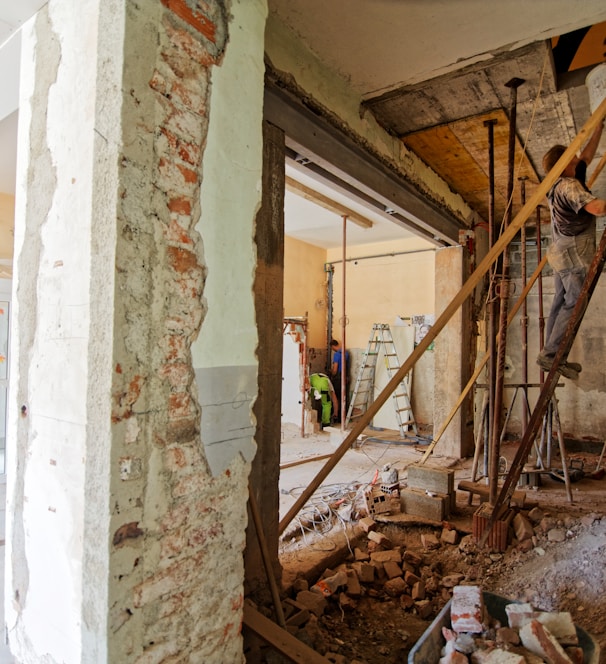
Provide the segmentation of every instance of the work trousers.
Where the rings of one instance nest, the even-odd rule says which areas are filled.
[[[552,243],[548,252],[548,260],[554,271],[554,279],[555,293],[546,327],[546,337],[543,352],[547,357],[553,357],[556,353],[561,342],[565,335],[567,327],[580,295],[583,284],[595,252],[595,234],[592,230],[573,237],[561,237]]]

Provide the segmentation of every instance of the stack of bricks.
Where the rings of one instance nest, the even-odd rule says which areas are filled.
[[[412,515],[420,516],[433,521],[439,522],[449,517],[456,507],[456,493],[454,487],[454,471],[422,465],[410,465],[408,469],[407,488],[401,490],[400,497],[402,512]]]

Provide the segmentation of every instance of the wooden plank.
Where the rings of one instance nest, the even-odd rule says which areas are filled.
[[[245,602],[243,608],[243,624],[280,653],[293,662],[304,664],[326,664],[330,661],[280,627],[257,611],[249,602]]]
[[[287,175],[285,179],[286,185],[286,190],[322,207],[340,216],[347,216],[348,220],[363,228],[373,228],[373,222],[347,207],[336,202],[324,195],[310,188]]]
[[[278,533],[282,533],[321,484],[390,396],[454,315],[473,292],[479,282],[515,236],[534,210],[541,202],[571,159],[590,136],[596,126],[606,114],[606,98],[586,123],[555,165],[485,256],[454,298],[436,320],[434,324],[360,419],[354,425],[338,448],[279,523]]]
[[[466,480],[462,480],[458,482],[457,491],[468,492],[474,495],[478,495],[483,501],[488,501],[489,497],[489,486],[479,484]],[[512,497],[513,502],[520,508],[524,508],[526,503],[526,493],[522,491],[514,491]],[[498,487],[501,488],[502,484]]]
[[[324,455],[318,455],[301,459],[296,461],[287,462],[280,465],[280,470],[315,461],[329,459],[333,454],[326,454]]]

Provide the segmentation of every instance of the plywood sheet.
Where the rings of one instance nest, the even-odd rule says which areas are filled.
[[[495,219],[497,223],[503,219],[506,207],[508,183],[509,121],[503,109],[489,113],[478,115],[411,134],[403,138],[403,142],[446,181],[453,190],[459,193],[484,220],[488,221],[489,195],[489,133],[486,123],[494,119],[495,193]],[[525,178],[525,196],[526,200],[532,195],[539,182],[539,178],[525,153],[520,138],[516,136],[514,170],[513,203],[512,218],[522,206],[520,178]]]

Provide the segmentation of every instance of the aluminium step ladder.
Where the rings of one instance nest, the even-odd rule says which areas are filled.
[[[346,426],[350,420],[361,416],[367,411],[374,399],[375,376],[378,358],[382,350],[386,369],[389,380],[393,377],[400,367],[397,351],[389,324],[374,323],[356,380],[345,422]],[[404,437],[409,430],[417,434],[417,428],[412,409],[409,392],[410,372],[398,386],[392,395],[392,401],[400,434]]]

